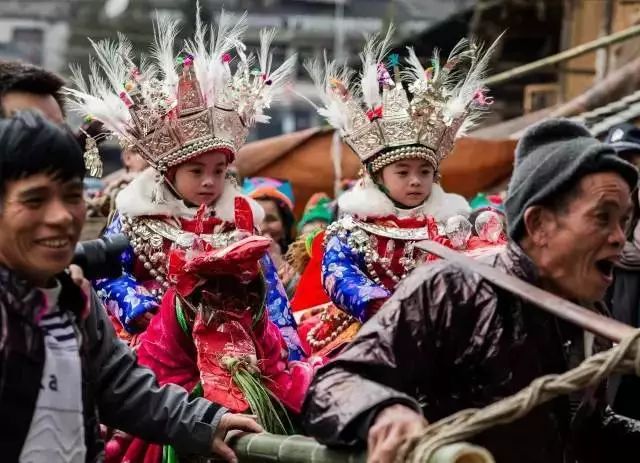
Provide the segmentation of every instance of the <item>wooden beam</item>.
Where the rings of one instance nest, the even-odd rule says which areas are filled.
[[[614,342],[619,342],[623,339],[634,334],[636,330],[632,327],[605,316],[596,313],[537,287],[516,277],[509,275],[502,271],[479,262],[434,241],[428,240],[419,242],[415,245],[421,249],[479,274],[489,282],[518,296],[535,306],[559,318],[574,324],[590,332],[608,339]]]
[[[618,43],[640,35],[640,25],[636,25],[619,32],[579,45],[573,48],[556,54],[492,76],[485,80],[485,84],[489,86],[493,86],[530,73],[551,65],[558,64],[598,49]]]

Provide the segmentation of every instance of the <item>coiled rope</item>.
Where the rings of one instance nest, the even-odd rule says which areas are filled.
[[[428,426],[422,434],[410,438],[398,454],[396,462],[422,463],[428,461],[434,454],[437,449],[445,445],[466,440],[470,437],[498,425],[510,423],[526,415],[535,407],[562,395],[596,386],[613,373],[628,373],[633,372],[640,377],[640,329],[609,350],[590,356],[577,367],[562,374],[539,377],[527,387],[514,395],[510,396],[481,409],[466,409]]]

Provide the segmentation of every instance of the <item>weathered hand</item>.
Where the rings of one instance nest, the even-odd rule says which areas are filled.
[[[222,416],[213,437],[212,448],[212,453],[217,456],[230,463],[237,463],[238,460],[232,449],[225,443],[225,439],[228,433],[234,431],[239,431],[259,433],[264,431],[262,427],[255,421],[256,417],[252,415],[227,413]]]
[[[423,416],[407,406],[396,404],[383,409],[377,416],[368,433],[368,452],[367,463],[393,463],[400,447],[408,437],[416,434],[423,430],[428,423]]]

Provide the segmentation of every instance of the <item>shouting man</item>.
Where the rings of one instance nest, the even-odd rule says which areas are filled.
[[[607,347],[605,341],[586,342],[582,330],[552,316],[484,280],[480,275],[453,264],[442,262],[422,266],[410,276],[378,314],[362,328],[355,340],[339,357],[319,372],[305,404],[305,428],[315,437],[328,444],[368,444],[369,462],[393,462],[404,439],[427,425],[463,409],[483,407],[521,390],[539,376],[564,372],[598,349]],[[599,303],[612,279],[613,266],[619,259],[625,240],[624,230],[631,211],[630,191],[636,186],[637,168],[619,158],[613,149],[592,137],[584,127],[566,120],[549,120],[529,129],[516,148],[516,162],[506,202],[510,244],[488,264],[564,298],[603,311]],[[512,424],[497,427],[476,437],[475,442],[488,448],[498,462],[545,463],[620,461],[614,455],[637,450],[640,439],[640,425],[615,415],[606,407],[601,387],[589,401],[580,394],[546,403]]]

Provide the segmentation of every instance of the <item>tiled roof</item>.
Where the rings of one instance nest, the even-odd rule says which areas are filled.
[[[590,111],[585,112],[572,118],[573,120],[584,123],[590,130],[594,136],[599,136],[605,134],[614,126],[622,123],[632,121],[640,117],[640,89],[616,101]]]

